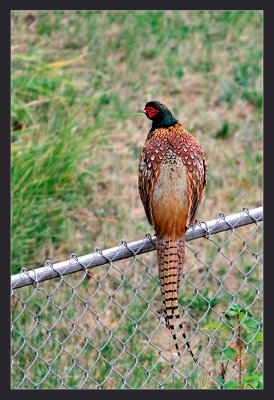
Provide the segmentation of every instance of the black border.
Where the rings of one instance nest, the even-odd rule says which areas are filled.
[[[274,168],[271,162],[271,153],[274,149],[271,142],[273,137],[270,108],[273,108],[271,100],[273,93],[273,60],[271,56],[273,52],[273,14],[271,9],[267,7],[261,2],[256,4],[246,3],[240,7],[239,1],[226,2],[227,8],[220,2],[213,4],[198,2],[195,8],[193,2],[187,4],[177,1],[160,2],[154,3],[141,0],[132,4],[122,2],[104,1],[103,5],[93,2],[77,2],[77,6],[63,2],[53,5],[51,1],[43,5],[32,1],[22,3],[11,1],[8,9],[2,7],[1,14],[2,18],[1,31],[1,52],[2,60],[1,64],[2,94],[2,105],[1,109],[4,122],[1,138],[4,142],[1,154],[1,163],[3,190],[1,198],[3,202],[1,209],[2,213],[1,221],[5,221],[4,227],[2,224],[2,254],[7,262],[2,262],[3,280],[10,282],[10,220],[11,216],[10,209],[10,136],[6,133],[10,131],[10,78],[10,52],[10,10],[25,10],[31,9],[59,10],[91,9],[108,10],[157,10],[179,10],[183,9],[198,10],[263,10],[264,16],[264,63],[263,68],[264,92],[263,96],[264,102],[263,106],[264,154],[264,204],[267,217],[271,217],[271,206],[273,202],[271,189],[274,182],[273,173]],[[270,290],[266,290],[264,306],[265,322],[265,333],[264,346],[266,357],[264,371],[264,389],[256,394],[246,390],[241,391],[237,390],[233,393],[229,390],[225,390],[221,396],[264,396],[268,390],[271,398],[271,376],[272,372],[271,363],[272,359],[270,354],[274,347],[271,338],[272,304],[269,292],[274,288],[273,270],[270,260],[271,245],[272,239],[270,218],[266,218],[264,225],[264,248],[266,252],[267,266],[264,270],[265,275],[264,284],[265,290],[268,286]],[[33,390],[22,390],[10,389],[10,348],[6,345],[10,339],[10,286],[3,282],[1,294],[4,298],[1,302],[3,327],[0,331],[3,338],[1,342],[4,352],[4,356],[0,364],[2,368],[1,376],[2,390],[9,398],[17,395],[22,396],[29,396]],[[185,395],[219,396],[219,390],[184,390]],[[142,390],[142,394],[148,391],[153,395],[181,395],[180,391],[176,390],[147,390]],[[39,391],[43,396],[47,396],[49,390],[53,395],[54,389],[45,389]],[[101,391],[94,389],[95,394],[108,396],[107,390]],[[64,395],[74,396],[74,390],[66,390]],[[124,391],[127,396],[129,390],[114,390],[120,396]],[[89,395],[93,395],[93,390],[81,390],[81,395],[85,392]],[[62,395],[63,391],[58,390],[58,395]],[[132,395],[139,390],[131,390]],[[7,303],[7,308],[3,305]]]

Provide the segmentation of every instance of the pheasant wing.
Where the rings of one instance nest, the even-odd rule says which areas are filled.
[[[158,136],[156,139],[152,139],[146,142],[141,153],[139,161],[139,167],[138,182],[140,197],[144,207],[148,221],[154,227],[153,221],[152,208],[152,203],[154,187],[159,175],[160,167],[163,157],[159,151],[159,147],[160,143]]]
[[[207,172],[207,168],[205,159],[203,154],[200,149],[196,153],[197,155],[193,161],[193,166],[192,171],[188,170],[189,177],[190,183],[191,199],[191,203],[189,216],[188,227],[194,223],[198,208],[204,194],[206,186]]]

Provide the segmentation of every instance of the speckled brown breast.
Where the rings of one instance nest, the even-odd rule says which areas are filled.
[[[155,230],[156,235],[159,239],[164,236],[175,239],[180,237],[185,230],[185,223],[189,206],[189,194],[186,169],[181,159],[173,150],[169,149],[161,164],[158,178],[154,186],[152,204],[152,213]]]
[[[149,223],[150,222],[154,227],[152,207],[153,192],[161,170],[161,166],[167,155],[171,152],[181,160],[186,170],[186,177],[189,189],[189,204],[188,217],[186,222],[187,226],[191,225],[195,220],[197,209],[205,190],[207,174],[207,168],[203,152],[197,140],[192,136],[183,128],[182,124],[178,122],[174,126],[167,128],[162,128],[151,131],[149,133],[140,156],[139,169],[139,188],[140,196],[144,206]]]

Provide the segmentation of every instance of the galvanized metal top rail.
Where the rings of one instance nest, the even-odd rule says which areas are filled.
[[[11,290],[51,279],[83,270],[92,268],[119,260],[155,250],[156,244],[156,238],[147,234],[145,239],[129,243],[127,243],[123,240],[120,241],[120,245],[103,251],[96,247],[93,253],[77,258],[76,254],[72,254],[69,260],[53,264],[49,261],[46,261],[45,266],[40,268],[29,270],[23,268],[21,273],[11,276]],[[235,214],[225,217],[223,213],[219,213],[217,219],[206,222],[197,222],[195,226],[189,228],[186,233],[186,241],[208,236],[220,232],[233,229],[244,225],[251,224],[263,220],[263,207],[261,207],[249,210],[244,206],[240,213]]]

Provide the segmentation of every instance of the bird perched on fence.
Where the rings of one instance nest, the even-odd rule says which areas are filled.
[[[178,306],[178,292],[182,278],[185,252],[185,237],[186,229],[194,223],[198,208],[205,191],[207,176],[207,168],[204,154],[198,141],[186,131],[180,122],[175,118],[167,107],[158,101],[151,101],[138,111],[143,112],[153,122],[140,155],[138,181],[140,195],[148,221],[155,228],[157,256],[162,296],[163,300],[166,324],[172,334],[178,355],[180,356],[177,339],[175,332],[175,321],[180,318]],[[194,360],[196,360],[187,342],[186,344]],[[182,322],[178,328],[182,330]],[[187,336],[182,332],[185,340]]]

